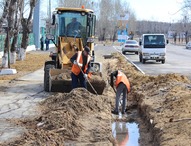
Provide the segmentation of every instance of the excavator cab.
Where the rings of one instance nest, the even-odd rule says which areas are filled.
[[[50,56],[51,56],[52,60],[50,61],[46,61],[44,67],[44,90],[48,92],[52,91],[61,92],[71,92],[71,76],[70,78],[72,64],[69,59],[78,51],[83,51],[85,46],[87,46],[90,48],[91,60],[91,71],[93,75],[96,75],[96,79],[92,79],[89,83],[94,87],[98,94],[102,94],[103,91],[106,85],[104,81],[101,77],[102,68],[102,64],[98,62],[95,62],[94,44],[96,16],[94,15],[93,11],[89,9],[79,8],[66,8],[60,7],[62,8],[56,8],[56,11],[54,11],[52,19],[53,30],[53,34],[50,36],[54,36],[52,40],[55,44],[56,48],[55,52],[52,52]],[[88,85],[88,90],[93,93],[94,92]],[[102,85],[100,87],[100,81]]]

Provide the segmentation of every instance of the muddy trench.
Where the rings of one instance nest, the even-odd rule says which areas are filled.
[[[181,75],[173,74],[154,76],[148,76],[144,75],[140,72],[125,59],[124,57],[117,53],[115,53],[110,57],[102,60],[103,64],[103,78],[106,84],[106,86],[102,95],[96,95],[82,88],[75,89],[68,93],[52,93],[52,95],[39,104],[38,108],[42,113],[42,115],[27,119],[16,119],[9,121],[19,126],[25,127],[26,130],[20,138],[13,139],[1,145],[32,145],[36,146],[47,145],[58,145],[62,146],[73,145],[79,146],[90,145],[112,146],[113,145],[128,145],[154,146],[161,145],[165,146],[178,144],[179,145],[183,145],[190,142],[190,138],[191,134],[189,130],[191,127],[190,121],[188,118],[190,114],[190,108],[188,108],[191,102],[190,97],[190,80]],[[115,101],[115,93],[108,83],[109,79],[109,74],[113,71],[119,69],[121,70],[126,74],[130,81],[131,85],[131,91],[128,96],[127,103],[127,111],[125,115],[112,115],[110,111],[114,109]],[[177,137],[183,140],[177,142]],[[184,134],[180,133],[183,128]],[[135,137],[131,142],[131,137]]]

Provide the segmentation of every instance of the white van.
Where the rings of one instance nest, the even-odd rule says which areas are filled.
[[[168,43],[168,39],[167,41],[166,38],[164,34],[143,34],[141,39],[139,43],[141,47],[140,46],[139,53],[139,59],[143,64],[148,60],[156,60],[157,62],[161,62],[160,61],[164,64],[165,63],[166,55],[166,44]]]

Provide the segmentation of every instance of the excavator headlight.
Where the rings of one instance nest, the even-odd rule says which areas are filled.
[[[91,71],[94,72],[102,72],[102,64],[98,62],[91,62]]]
[[[89,37],[87,41],[87,42],[92,43],[94,42],[94,38]]]

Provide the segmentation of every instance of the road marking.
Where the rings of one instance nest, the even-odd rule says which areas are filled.
[[[120,49],[116,48],[116,46],[113,46],[116,51],[117,51],[124,56],[127,60],[129,62],[134,66],[138,69],[136,70],[138,70],[143,74],[145,74],[138,66],[128,59],[128,57],[127,57],[123,54],[121,53]]]

